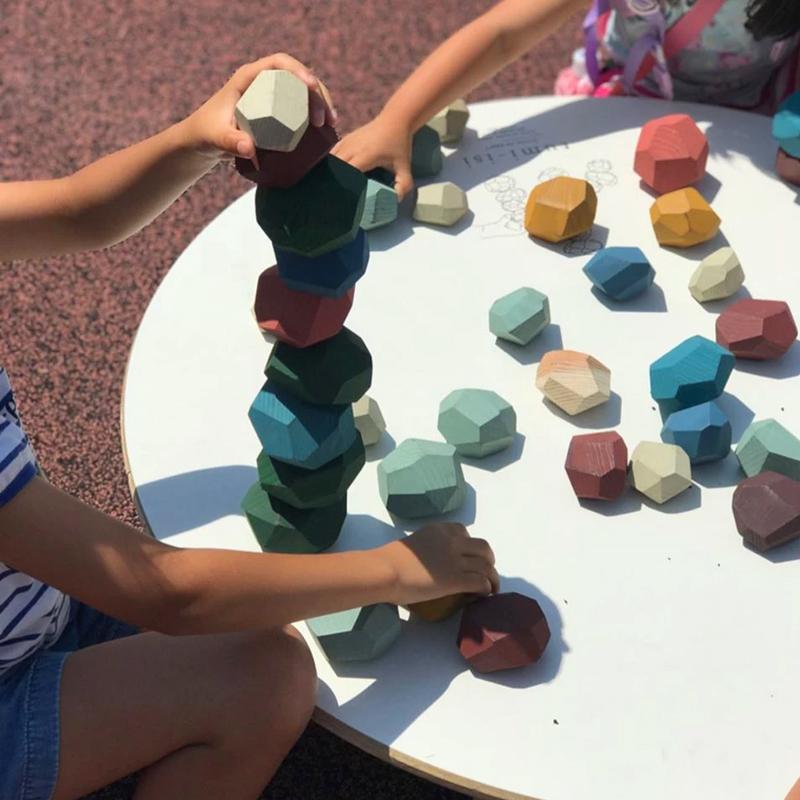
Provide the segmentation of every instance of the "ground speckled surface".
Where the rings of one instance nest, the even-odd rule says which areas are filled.
[[[325,3],[293,0],[241,0],[235,4],[201,0],[185,3],[162,0],[5,0],[0,11],[0,181],[61,176],[108,152],[148,136],[188,114],[219,86],[239,64],[271,52],[285,50],[314,67],[333,92],[345,132],[368,120],[409,70],[446,35],[491,4],[477,0],[407,0],[402,5],[380,0],[331,0]],[[127,355],[138,324],[151,295],[174,260],[201,228],[250,186],[226,166],[206,177],[146,230],[110,251],[4,265],[0,292],[3,362],[11,376],[21,410],[45,471],[55,484],[127,522],[139,525],[127,488],[119,438],[119,401]],[[263,797],[316,799],[405,798],[424,800],[460,797],[370,758],[312,725]],[[578,19],[473,94],[472,100],[549,92],[554,77],[578,42]],[[134,784],[130,778],[93,796],[106,800],[130,798]]]

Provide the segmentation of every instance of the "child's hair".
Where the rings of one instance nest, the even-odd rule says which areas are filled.
[[[769,36],[780,39],[784,39],[800,32],[800,2],[796,0],[751,0],[747,8],[748,23],[747,28],[756,39]]]

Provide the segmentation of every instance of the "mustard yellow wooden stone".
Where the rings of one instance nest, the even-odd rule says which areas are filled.
[[[695,188],[689,187],[660,196],[651,206],[650,215],[656,237],[660,245],[685,248],[693,246],[709,240],[715,236],[720,226],[720,219],[711,207]]]
[[[428,622],[437,622],[442,621],[452,616],[467,604],[469,597],[465,594],[455,594],[432,600],[409,604],[408,609],[415,615]]]
[[[531,236],[555,243],[577,236],[590,230],[594,222],[597,206],[597,198],[594,188],[587,181],[566,176],[560,176],[539,184],[531,192],[528,198],[525,213],[525,228]]]
[[[537,370],[536,385],[546,398],[568,414],[574,416],[606,402],[610,397],[610,386],[611,374],[609,369],[599,361],[590,355],[570,350],[555,350],[544,354]]]

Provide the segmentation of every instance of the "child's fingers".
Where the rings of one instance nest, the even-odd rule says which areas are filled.
[[[218,145],[219,149],[232,156],[236,156],[252,160],[255,156],[255,145],[251,137],[246,133],[236,128],[232,127],[224,132]]]
[[[786,796],[785,800],[800,800],[800,778],[794,785],[787,796]]]
[[[321,97],[324,104],[324,118],[323,122],[333,126],[338,122],[338,113],[333,104],[332,98],[328,89],[321,79],[317,79],[317,91]]]
[[[392,166],[392,170],[395,174],[395,188],[401,201],[414,187],[414,183],[408,163],[398,160]]]

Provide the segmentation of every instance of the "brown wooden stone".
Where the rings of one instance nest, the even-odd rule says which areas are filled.
[[[732,507],[737,529],[747,543],[756,550],[763,552],[791,541],[800,537],[800,482],[779,473],[767,471],[746,479],[737,486],[733,496]]]
[[[583,499],[610,500],[618,498],[626,487],[628,454],[626,444],[618,433],[611,431],[572,436],[568,451],[565,466],[566,471],[576,496]]]

